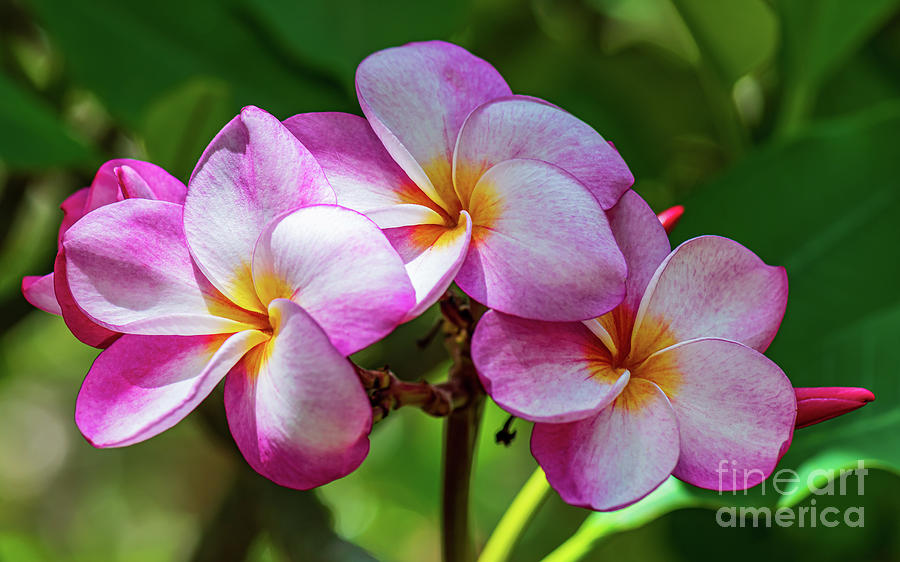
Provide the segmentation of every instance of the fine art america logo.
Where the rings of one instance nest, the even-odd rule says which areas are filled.
[[[847,507],[842,509],[829,505],[823,505],[823,497],[844,496],[855,491],[858,496],[864,495],[864,478],[868,472],[862,460],[857,461],[857,468],[835,470],[818,469],[810,472],[804,480],[797,472],[789,469],[781,469],[774,473],[770,479],[764,480],[765,474],[758,470],[741,471],[734,466],[738,462],[722,460],[717,470],[719,495],[737,494],[736,488],[744,488],[745,495],[748,485],[761,480],[761,493],[765,496],[773,492],[780,496],[790,496],[805,484],[813,496],[806,505],[771,507],[750,507],[746,506],[720,507],[716,513],[716,523],[723,527],[824,527],[833,528],[842,524],[851,527],[864,527],[864,507]]]

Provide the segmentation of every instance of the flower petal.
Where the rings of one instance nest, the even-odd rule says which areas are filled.
[[[479,321],[472,341],[472,358],[483,385],[493,400],[505,410],[528,421],[561,423],[582,419],[597,413],[617,397],[629,380],[628,372],[620,374],[610,366],[610,354],[597,338],[581,323],[554,323],[523,319],[489,310]]]
[[[788,291],[787,277],[783,267],[768,266],[749,250],[733,240],[716,236],[702,236],[687,241],[674,250],[659,267],[649,284],[638,311],[632,342],[632,359],[638,362],[656,351],[678,342],[701,337],[716,337],[740,342],[763,352],[775,336],[785,311]]]
[[[473,191],[469,209],[473,222],[472,241],[468,255],[456,279],[457,285],[471,297],[491,308],[522,317],[552,321],[576,321],[600,316],[620,303],[625,293],[626,264],[617,246],[604,212],[590,193],[570,175],[552,165],[539,160],[506,160],[488,170],[481,178]]]
[[[429,207],[438,212],[442,211],[407,175],[393,159],[365,119],[357,115],[336,113],[309,113],[296,115],[284,121],[285,127],[294,134],[319,162],[336,195],[338,204],[365,214],[371,218],[370,211],[389,209],[397,205],[416,205]]]
[[[334,194],[320,166],[309,152],[275,117],[255,107],[246,107],[219,132],[202,155],[192,175],[184,208],[184,226],[190,249],[200,269],[219,290],[237,304],[251,310],[266,311],[254,293],[250,272],[252,252],[260,233],[277,216],[301,206],[320,203],[335,203]]]
[[[113,331],[101,326],[84,312],[76,303],[69,286],[66,268],[66,260],[65,251],[62,247],[58,252],[54,265],[54,291],[61,309],[63,319],[70,332],[81,342],[97,348],[106,348],[121,336],[120,332]]]
[[[243,355],[269,337],[260,331],[245,331],[230,335],[178,336],[157,336],[125,335],[100,354],[85,379],[77,398],[75,420],[84,437],[95,447],[119,447],[141,442],[168,429],[185,417],[206,397]]]
[[[90,188],[82,188],[71,195],[64,200],[60,207],[63,212],[63,218],[60,225],[58,236],[58,245],[61,247],[63,236],[70,227],[86,213],[85,209],[89,195]]]
[[[107,205],[88,214],[72,227],[64,238],[64,265],[68,286],[79,308],[105,328],[126,333],[157,335],[192,335],[236,332],[257,325],[259,317],[239,308],[229,301],[210,284],[194,265],[187,248],[181,221],[182,207],[172,203],[142,199],[129,199],[113,205]]]
[[[651,492],[669,477],[678,460],[678,425],[672,408],[659,388],[644,380],[632,379],[618,399],[594,417],[565,424],[534,424],[531,443],[532,453],[545,472],[549,482],[567,503],[600,511],[612,511],[636,502]]]
[[[352,472],[366,456],[369,446],[367,435],[371,427],[371,406],[352,366],[331,344],[327,336],[299,306],[285,299],[275,299],[268,308],[275,334],[268,343],[253,350],[226,376],[225,403],[229,426],[237,444],[247,462],[259,473],[281,485],[298,489],[309,489],[326,483]]]
[[[385,229],[383,232],[401,257],[415,292],[416,303],[414,307],[407,315],[406,320],[414,319],[439,299],[451,285],[465,258],[470,243],[472,231],[472,222],[467,212],[461,211],[458,225],[454,228],[436,225],[418,225]]]
[[[608,212],[609,223],[618,245],[626,261],[628,274],[626,281],[626,295],[622,305],[629,310],[632,316],[636,313],[642,297],[650,280],[658,267],[670,253],[671,247],[668,237],[662,225],[647,203],[634,191],[628,190]]]
[[[37,308],[49,313],[57,315],[61,315],[62,311],[56,298],[54,287],[54,274],[52,273],[42,276],[25,276],[22,280],[21,286],[23,295],[28,302]]]
[[[336,348],[345,355],[354,353],[387,335],[401,322],[415,303],[414,292],[401,259],[377,226],[362,214],[339,206],[318,205],[301,208],[275,222],[260,235],[253,257],[253,276],[257,294],[265,304],[277,298],[290,298],[312,316],[329,337]]]
[[[451,174],[452,155],[459,130],[469,112],[486,101],[511,94],[510,89],[498,72],[488,63],[458,46],[439,41],[430,41],[405,45],[376,52],[362,61],[356,72],[356,87],[360,105],[372,128],[393,158],[420,189],[454,217],[458,212]]]
[[[587,187],[605,209],[611,208],[635,181],[620,154],[612,147],[590,126],[571,114],[557,107],[523,96],[511,96],[484,103],[471,112],[460,131],[454,155],[453,169],[455,190],[465,206],[472,190],[483,173],[497,163],[514,158],[525,158],[545,161],[564,169]]]
[[[182,204],[184,201],[186,189],[183,183],[157,165],[143,161],[131,159],[114,159],[106,162],[99,168],[92,182],[87,200],[83,209],[84,214],[103,206],[122,200],[124,196],[120,186],[117,168],[128,167],[145,183],[149,186],[152,192],[152,198]]]
[[[778,366],[758,351],[739,343],[722,339],[702,338],[677,344],[653,355],[633,373],[635,377],[644,377],[658,384],[669,398],[679,422],[681,455],[673,475],[691,484],[704,488],[720,490],[744,489],[760,483],[773,471],[780,456],[782,445],[789,441],[793,432],[797,407],[791,383]]]

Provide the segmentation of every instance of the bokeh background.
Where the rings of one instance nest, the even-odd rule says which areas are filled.
[[[799,386],[859,385],[876,391],[877,401],[860,412],[797,433],[783,467],[833,467],[860,458],[883,468],[869,473],[863,495],[818,499],[818,506],[864,506],[865,528],[718,528],[712,512],[697,508],[672,513],[642,528],[612,537],[586,556],[588,560],[642,561],[753,560],[900,560],[900,304],[900,3],[896,0],[452,0],[329,0],[156,0],[150,3],[115,0],[0,0],[0,561],[363,560],[437,561],[441,422],[414,410],[395,412],[373,429],[371,455],[357,472],[314,493],[283,490],[248,471],[222,427],[222,405],[216,396],[183,423],[148,442],[119,450],[93,450],[80,436],[72,420],[75,395],[96,351],[77,343],[58,318],[31,309],[18,292],[21,276],[50,271],[62,198],[88,183],[100,162],[113,157],[152,159],[185,181],[207,141],[242,105],[255,104],[282,118],[301,112],[333,110],[359,112],[353,89],[354,66],[370,51],[411,41],[438,38],[455,41],[495,64],[516,92],[544,97],[584,119],[616,144],[638,179],[635,187],[657,210],[684,203],[688,213],[672,235],[675,243],[700,233],[730,235],[789,272],[791,295],[785,322],[769,353]],[[509,448],[493,443],[506,415],[489,404],[480,439],[472,500],[477,540],[482,543],[535,465],[528,452],[528,424],[517,421],[518,436]],[[372,368],[388,363],[404,378],[440,380],[447,367],[439,340],[421,350],[415,344],[436,319],[433,311],[360,355],[359,361]],[[573,532],[589,512],[564,505],[555,495],[544,505],[512,559],[537,561]],[[751,495],[735,502],[778,500]]]

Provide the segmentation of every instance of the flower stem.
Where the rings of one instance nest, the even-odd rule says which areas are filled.
[[[505,562],[509,557],[523,532],[547,497],[551,489],[542,469],[538,467],[520,490],[494,530],[478,559],[479,562]]]
[[[453,360],[447,384],[453,395],[461,395],[468,398],[450,412],[445,423],[443,460],[442,507],[442,553],[444,562],[471,562],[475,558],[469,523],[469,505],[470,485],[475,454],[475,448],[486,395],[480,383],[471,356],[471,338],[478,320],[485,311],[483,306],[473,301],[464,302],[448,294],[440,303],[442,313],[444,317],[445,342]]]
[[[672,476],[667,481],[645,498],[630,506],[614,512],[597,512],[590,515],[573,535],[542,560],[545,562],[574,562],[582,559],[603,539],[615,533],[638,528],[674,510],[694,506],[701,507],[702,503],[687,492],[684,485]]]
[[[442,511],[442,552],[444,562],[469,562],[474,559],[474,547],[472,543],[469,522],[469,494],[477,434],[483,409],[484,395],[474,399],[465,407],[450,413],[445,424]]]

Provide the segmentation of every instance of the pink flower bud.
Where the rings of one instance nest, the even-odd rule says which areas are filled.
[[[795,388],[798,410],[796,422],[797,429],[813,425],[855,410],[874,400],[874,394],[867,389],[851,387],[811,387],[809,388]]]

